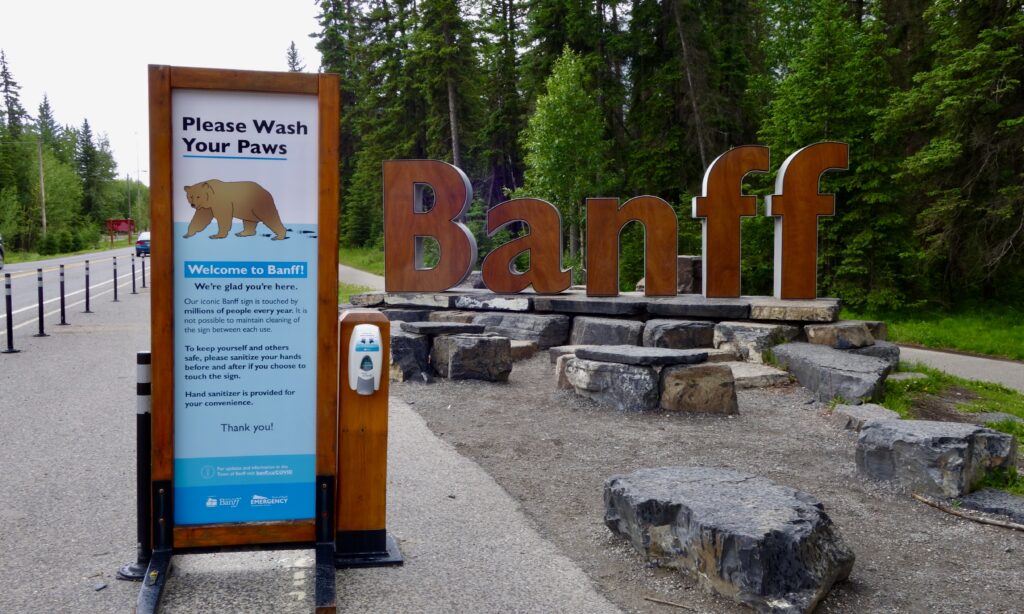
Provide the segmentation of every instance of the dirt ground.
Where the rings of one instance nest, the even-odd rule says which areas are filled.
[[[613,536],[603,523],[603,482],[610,476],[644,467],[679,465],[717,466],[754,473],[817,496],[857,558],[850,580],[836,586],[816,611],[834,613],[897,612],[1024,612],[1024,533],[965,521],[920,503],[897,489],[858,478],[854,460],[856,434],[838,429],[826,417],[827,408],[799,386],[739,392],[740,416],[642,414],[621,412],[555,389],[553,368],[545,352],[516,364],[508,384],[440,380],[433,384],[392,384],[392,393],[418,410],[433,431],[475,461],[515,498],[543,535],[555,543],[588,574],[597,588],[625,611],[660,613],[691,611],[712,613],[749,612],[746,608],[704,592],[690,576],[648,566],[624,539]],[[650,602],[645,596],[677,603],[687,610]]]

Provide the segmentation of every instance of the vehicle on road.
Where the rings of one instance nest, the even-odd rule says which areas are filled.
[[[150,254],[150,232],[146,231],[139,234],[135,246],[135,252],[137,257],[143,257]]]
[[[0,270],[2,270],[4,266],[5,258],[5,252],[4,248],[2,235],[0,235]]]

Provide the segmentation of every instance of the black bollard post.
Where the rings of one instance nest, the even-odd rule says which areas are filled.
[[[142,581],[152,556],[152,544],[150,534],[150,520],[151,512],[150,497],[151,415],[151,352],[137,352],[137,400],[136,409],[137,443],[137,557],[135,563],[127,563],[118,570],[117,577],[123,580]]]
[[[85,262],[85,309],[84,313],[92,313],[90,309],[90,267],[89,262],[87,259]]]
[[[37,268],[37,286],[38,308],[38,314],[37,318],[38,322],[38,332],[34,337],[45,337],[50,336],[45,333],[44,326],[44,311],[43,276],[43,268]]]
[[[136,276],[135,261],[135,257],[133,254],[131,257],[131,266],[132,288],[132,294],[137,294],[136,285]]]
[[[117,264],[116,255],[113,259],[113,302],[118,302],[118,287]]]
[[[65,299],[65,276],[64,265],[61,263],[59,271],[60,302],[60,308],[61,320],[59,325],[65,326],[69,324],[66,322]]]
[[[13,325],[11,276],[8,272],[5,276],[5,293],[6,315],[7,349],[2,352],[6,354],[15,353],[21,351],[15,349],[13,343]]]
[[[146,288],[146,262],[145,257],[141,257],[141,264],[142,288]]]

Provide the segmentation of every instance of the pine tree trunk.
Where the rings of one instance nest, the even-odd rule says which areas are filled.
[[[453,164],[458,168],[462,169],[459,135],[459,121],[456,100],[456,91],[454,79],[449,75],[447,80],[448,102],[450,121],[452,145]]]
[[[680,0],[676,0],[673,5],[673,10],[680,42],[682,62],[686,76],[694,119],[695,128],[697,133],[697,140],[702,167],[706,168],[708,164],[704,140],[704,129],[699,107],[697,103],[693,77],[690,64],[688,49],[684,33],[683,23],[680,10]]]

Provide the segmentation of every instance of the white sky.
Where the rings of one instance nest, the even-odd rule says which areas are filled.
[[[309,34],[319,31],[316,21],[318,7],[314,0],[56,0],[48,2],[17,0],[5,6],[0,24],[0,49],[4,49],[13,77],[21,87],[21,101],[27,112],[34,117],[46,92],[59,124],[80,126],[87,117],[94,132],[107,134],[122,178],[128,173],[148,184],[148,122],[147,65],[152,64],[277,71],[287,70],[286,53],[291,40],[295,42],[307,72],[317,72],[321,59]]]

